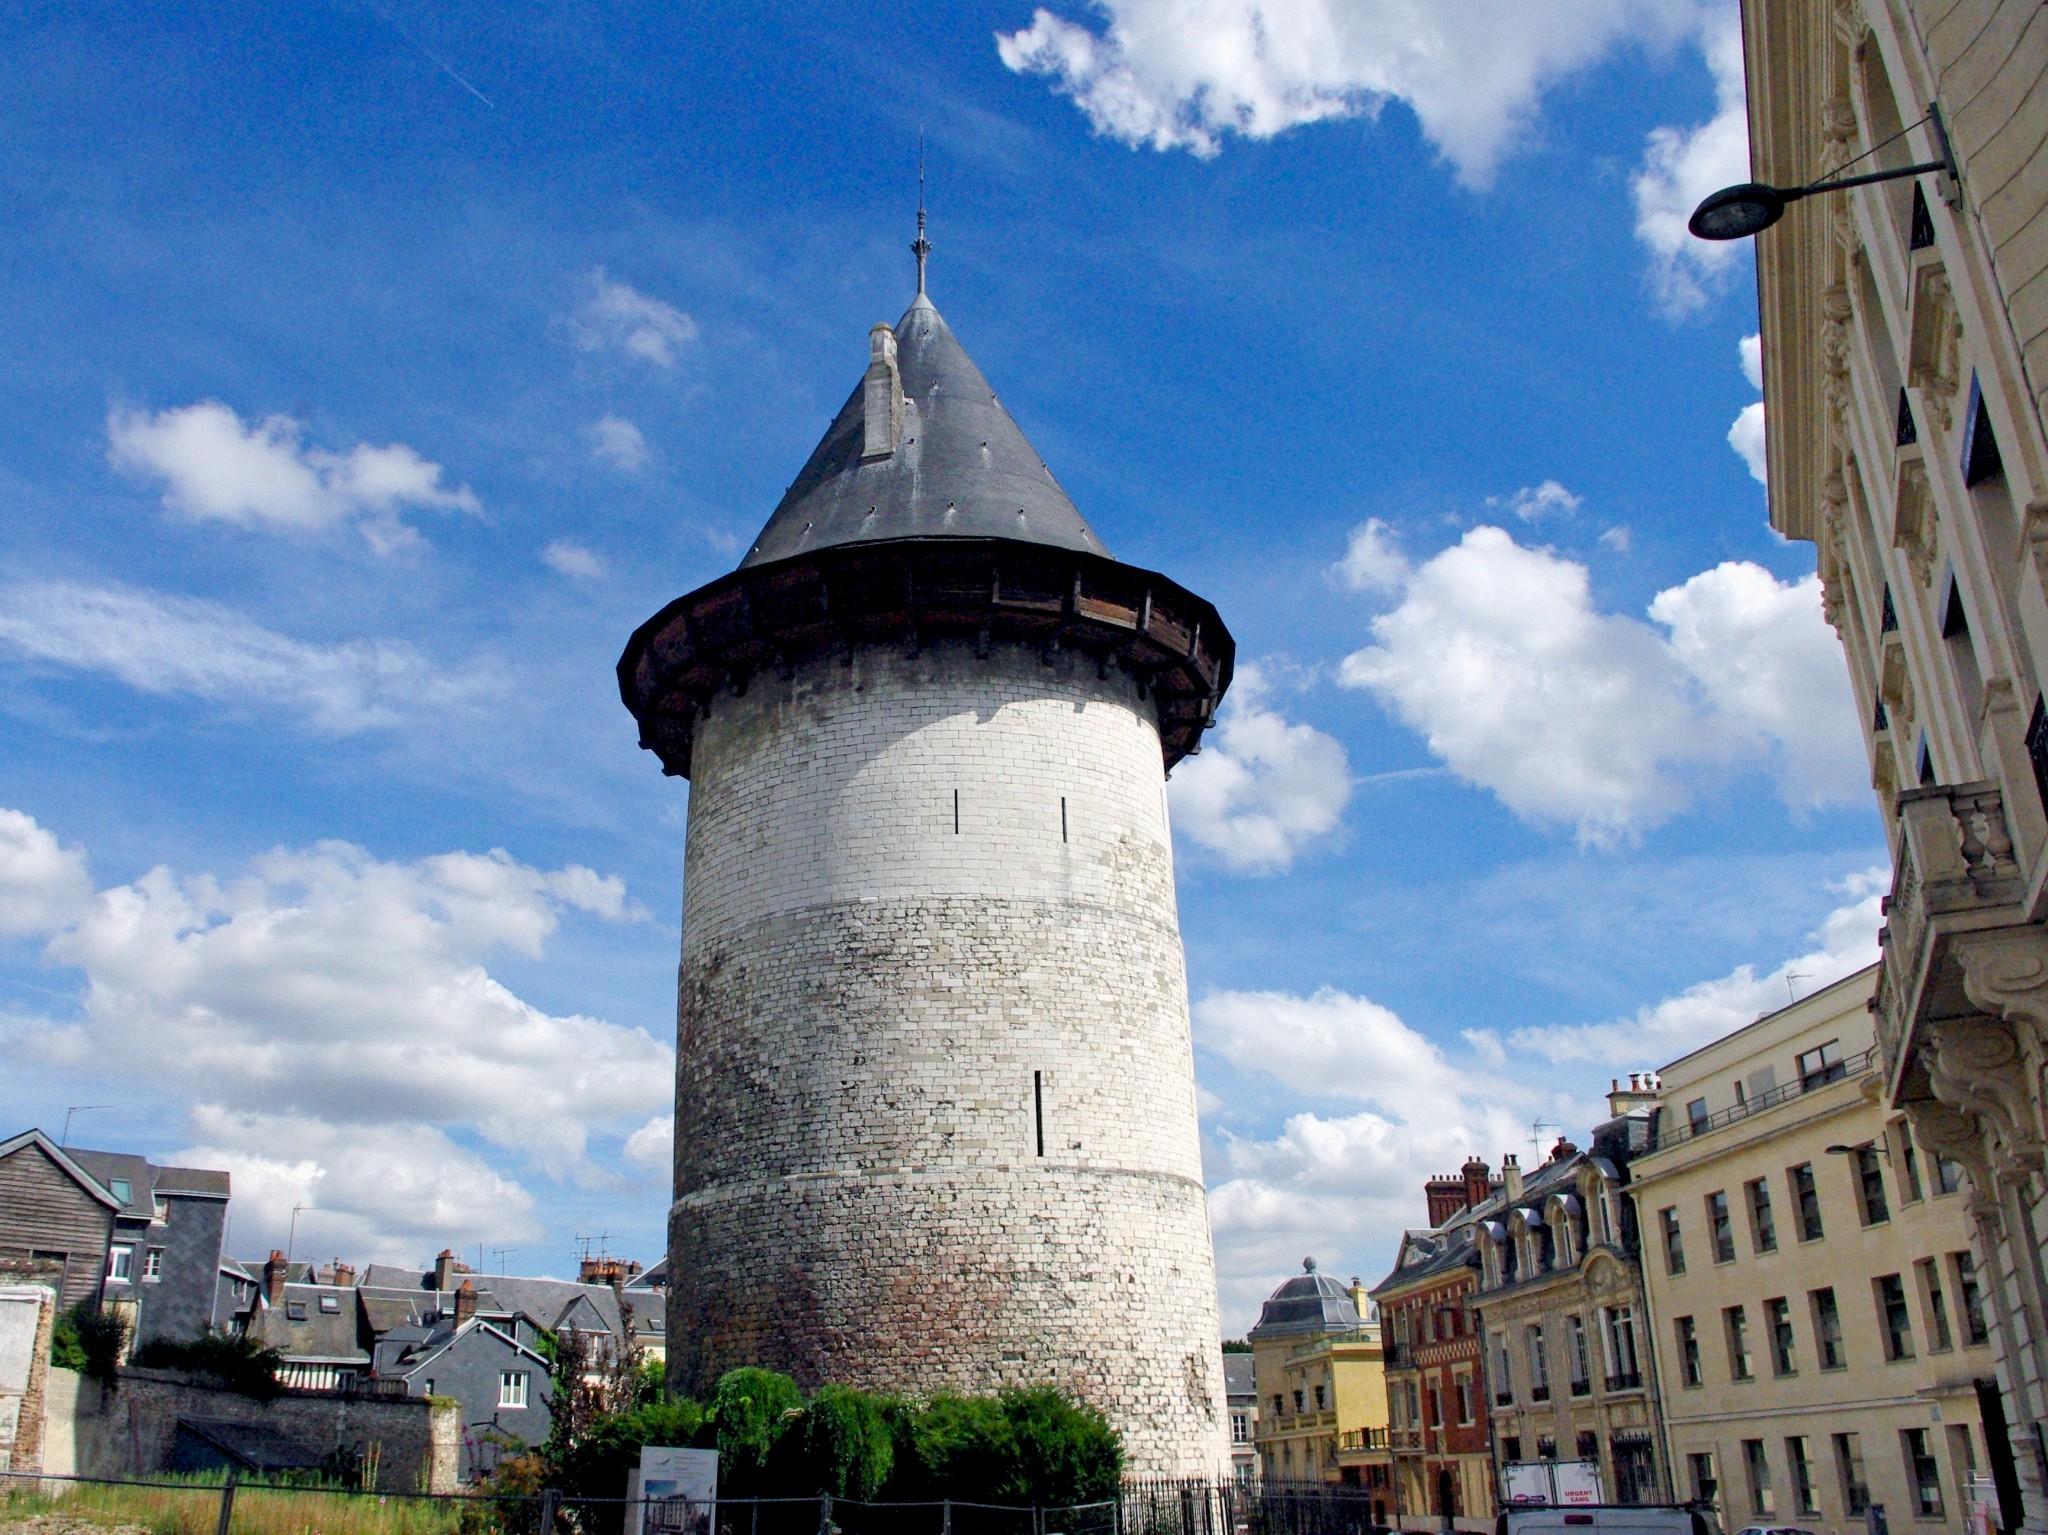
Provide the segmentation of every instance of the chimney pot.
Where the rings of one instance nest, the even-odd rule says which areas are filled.
[[[263,1288],[266,1301],[273,1306],[281,1304],[289,1265],[282,1250],[273,1249],[263,1267]]]

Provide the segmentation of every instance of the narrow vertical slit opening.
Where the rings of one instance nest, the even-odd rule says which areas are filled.
[[[956,788],[953,792],[953,833],[958,836],[960,830],[960,797],[959,792]]]
[[[1042,1071],[1034,1070],[1033,1079],[1036,1155],[1042,1158],[1045,1153],[1043,1102]]]
[[[1060,800],[1061,826],[1063,844],[1069,841],[1067,797],[1062,796]]]

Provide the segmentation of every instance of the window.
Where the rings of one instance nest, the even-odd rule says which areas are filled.
[[[1935,1166],[1935,1183],[1937,1196],[1956,1193],[1962,1187],[1963,1171],[1960,1164],[1937,1154]]]
[[[1497,1374],[1494,1384],[1494,1397],[1497,1405],[1508,1405],[1514,1401],[1512,1385],[1511,1361],[1506,1332],[1495,1333],[1495,1355]]]
[[[1474,1395],[1471,1377],[1461,1374],[1456,1380],[1457,1421],[1461,1425],[1470,1425],[1474,1420]]]
[[[107,1281],[126,1282],[131,1281],[134,1249],[129,1245],[116,1245],[109,1247],[106,1274]]]
[[[1772,1298],[1764,1303],[1773,1373],[1777,1376],[1789,1376],[1797,1373],[1794,1332],[1788,1300],[1784,1298]]]
[[[150,1247],[145,1250],[142,1277],[145,1281],[152,1282],[160,1281],[162,1277],[165,1249],[161,1247]]]
[[[1988,1341],[1988,1329],[1983,1308],[1983,1299],[1973,1255],[1968,1250],[1950,1254],[1962,1311],[1965,1343],[1970,1346],[1982,1345]]]
[[[1733,1262],[1735,1253],[1729,1204],[1725,1191],[1716,1191],[1706,1196],[1705,1201],[1713,1259],[1716,1264]]]
[[[1688,1454],[1687,1461],[1693,1500],[1709,1506],[1714,1505],[1718,1494],[1718,1482],[1713,1452],[1697,1452]]]
[[[1702,1097],[1689,1101],[1686,1106],[1686,1112],[1691,1133],[1695,1135],[1704,1133],[1708,1126],[1709,1116],[1706,1099]]]
[[[1538,1460],[1554,1461],[1557,1457],[1557,1448],[1555,1438],[1548,1435],[1538,1436],[1537,1445],[1537,1456]]]
[[[1820,1369],[1831,1370],[1844,1368],[1846,1363],[1838,1304],[1832,1286],[1809,1292]]]
[[[529,1373],[524,1371],[504,1371],[499,1374],[499,1397],[498,1406],[502,1409],[525,1409],[528,1404]]]
[[[1285,1410],[1283,1394],[1275,1393],[1272,1398],[1272,1409],[1276,1417],[1284,1415]]]
[[[1838,1040],[1831,1040],[1797,1055],[1796,1066],[1803,1090],[1809,1091],[1841,1079],[1847,1074]]]
[[[319,1297],[319,1309],[323,1315],[338,1315],[340,1311],[339,1297],[331,1294],[324,1294]]]
[[[1590,1352],[1584,1319],[1575,1313],[1566,1317],[1566,1326],[1570,1371],[1570,1391],[1573,1396],[1584,1396],[1590,1392]]]
[[[1681,1230],[1675,1208],[1664,1208],[1659,1213],[1667,1274],[1674,1276],[1682,1275],[1686,1269]]]
[[[1794,1513],[1803,1516],[1817,1516],[1819,1509],[1815,1494],[1807,1438],[1803,1436],[1789,1436],[1784,1440],[1788,1470],[1789,1489],[1791,1493]]]
[[[1886,1355],[1889,1362],[1913,1358],[1910,1314],[1901,1277],[1895,1274],[1876,1278],[1873,1282],[1881,1325],[1885,1337]]]
[[[1803,1242],[1820,1241],[1824,1235],[1821,1213],[1812,1166],[1808,1163],[1789,1169],[1788,1175],[1798,1213],[1799,1239]]]
[[[1915,1261],[1915,1269],[1929,1331],[1929,1352],[1946,1352],[1954,1346],[1946,1298],[1937,1261],[1930,1258]]]
[[[1751,1227],[1753,1251],[1759,1254],[1774,1252],[1777,1248],[1777,1235],[1767,1179],[1757,1179],[1745,1185],[1745,1193]]]
[[[1858,1433],[1835,1433],[1833,1440],[1845,1511],[1850,1518],[1862,1517],[1870,1505],[1870,1495]]]
[[[1513,1462],[1521,1460],[1521,1441],[1519,1436],[1503,1436],[1502,1443],[1502,1457],[1504,1461]]]
[[[1742,1381],[1754,1379],[1745,1307],[1737,1305],[1723,1309],[1723,1314],[1731,1380]]]
[[[1930,1446],[1928,1430],[1924,1426],[1900,1430],[1902,1450],[1914,1499],[1915,1512],[1918,1517],[1936,1519],[1943,1517],[1944,1509],[1938,1466]]]
[[[1250,1442],[1251,1438],[1249,1412],[1233,1411],[1231,1415],[1232,1442],[1240,1444]]]
[[[109,1190],[117,1201],[124,1206],[132,1203],[132,1188],[130,1180],[122,1179],[110,1179],[108,1185]]]
[[[1326,1386],[1319,1384],[1312,1389],[1317,1413],[1326,1410]]]
[[[303,1299],[288,1299],[286,1303],[286,1314],[289,1321],[305,1321],[308,1317],[308,1307]]]
[[[1742,1445],[1751,1509],[1757,1516],[1769,1516],[1775,1513],[1775,1502],[1767,1457],[1763,1440],[1742,1440]]]
[[[1305,1410],[1305,1391],[1298,1388],[1292,1392],[1294,1411],[1298,1414]]]
[[[1678,1346],[1682,1384],[1688,1388],[1702,1385],[1699,1348],[1695,1320],[1690,1316],[1682,1316],[1675,1319],[1674,1323]]]
[[[1901,1119],[1894,1124],[1895,1140],[1903,1186],[1901,1197],[1904,1203],[1920,1202],[1924,1197],[1917,1149],[1907,1120]]]
[[[1575,1453],[1579,1460],[1598,1460],[1598,1435],[1592,1431],[1579,1431],[1575,1438]]]
[[[1632,1311],[1628,1305],[1604,1309],[1607,1349],[1610,1367],[1608,1390],[1636,1389],[1642,1385]]]
[[[1862,1221],[1865,1227],[1888,1221],[1889,1215],[1886,1194],[1878,1154],[1873,1145],[1864,1145],[1852,1149]]]
[[[1525,1331],[1525,1335],[1532,1389],[1532,1401],[1547,1401],[1550,1396],[1550,1391],[1543,1331],[1541,1325],[1529,1325]]]

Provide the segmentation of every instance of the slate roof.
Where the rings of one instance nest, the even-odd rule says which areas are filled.
[[[1229,1352],[1223,1355],[1224,1374],[1227,1397],[1255,1396],[1257,1392],[1255,1372],[1255,1358],[1251,1353]]]
[[[536,1326],[555,1332],[572,1325],[586,1331],[599,1330],[616,1335],[622,1330],[618,1294],[608,1285],[522,1276],[463,1273],[457,1278],[474,1286],[478,1316],[524,1316]],[[373,1263],[364,1269],[358,1285],[372,1330],[383,1334],[389,1326],[418,1321],[454,1308],[454,1292],[435,1290],[433,1273]],[[636,1321],[650,1306],[643,1300],[635,1305]]]
[[[110,1187],[113,1180],[125,1180],[130,1186],[130,1197],[121,1215],[134,1219],[152,1219],[155,1213],[155,1194],[180,1195],[225,1199],[230,1197],[230,1174],[224,1170],[158,1166],[135,1154],[70,1148],[68,1155],[103,1185]]]
[[[260,1304],[251,1314],[247,1335],[261,1343],[278,1349],[290,1361],[312,1363],[366,1364],[371,1356],[358,1342],[357,1314],[354,1291],[344,1286],[285,1283],[280,1305]],[[323,1309],[322,1299],[334,1301],[334,1310]]]
[[[905,404],[896,450],[887,457],[863,464],[864,387],[858,383],[741,563],[741,568],[765,564],[826,547],[903,538],[998,538],[1109,555],[926,296],[921,292],[894,328]]]
[[[1312,1335],[1361,1329],[1366,1326],[1347,1286],[1312,1268],[1283,1282],[1264,1303],[1259,1321],[1248,1333],[1250,1339],[1294,1335]]]

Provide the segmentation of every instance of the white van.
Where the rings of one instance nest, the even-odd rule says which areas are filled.
[[[1688,1507],[1673,1505],[1619,1505],[1563,1506],[1527,1504],[1508,1507],[1497,1515],[1494,1535],[1716,1535],[1716,1527],[1708,1515]]]

